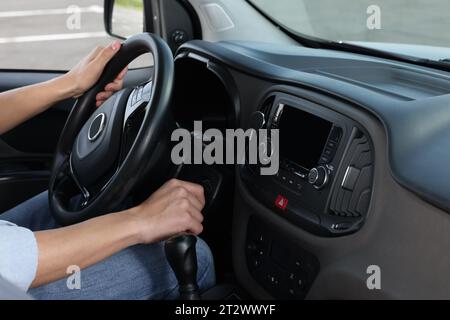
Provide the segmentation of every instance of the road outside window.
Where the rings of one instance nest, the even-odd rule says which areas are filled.
[[[115,40],[104,32],[103,17],[103,0],[14,0],[14,1],[0,1],[0,69],[58,70],[69,70],[97,45],[105,46]],[[137,19],[135,0],[119,0],[120,8],[120,19],[125,20],[129,19],[129,29],[124,31],[129,35],[141,32],[142,28],[142,19]],[[149,55],[140,58],[131,64],[131,68],[147,66],[153,63]]]
[[[333,40],[371,42],[449,47],[450,39],[448,14],[450,7],[450,0],[249,0],[271,17],[285,26],[300,33],[326,39]]]

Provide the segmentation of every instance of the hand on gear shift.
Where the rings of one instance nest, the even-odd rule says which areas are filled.
[[[179,284],[180,300],[199,300],[201,299],[197,282],[197,265],[196,244],[197,240],[194,235],[186,234],[173,237],[165,242],[165,254],[168,261],[177,278]]]

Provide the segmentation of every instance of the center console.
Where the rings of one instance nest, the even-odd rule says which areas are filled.
[[[354,121],[325,107],[300,98],[281,93],[273,93],[264,100],[258,114],[263,116],[263,128],[279,130],[280,166],[278,173],[272,176],[261,176],[259,165],[247,165],[241,168],[241,177],[254,197],[281,216],[308,231],[323,236],[339,236],[358,231],[363,223],[369,207],[372,190],[373,160],[372,144],[364,130]]]
[[[264,205],[277,215],[306,231],[322,237],[337,237],[347,235],[358,231],[364,223],[369,208],[372,192],[374,157],[372,143],[366,131],[355,121],[326,107],[301,98],[282,93],[273,93],[265,98],[259,109],[253,114],[250,126],[256,129],[278,130],[279,140],[279,170],[275,175],[267,176],[261,175],[263,166],[246,164],[240,168],[240,175],[245,187],[258,202]],[[250,216],[246,229],[245,246],[246,264],[249,272],[255,280],[275,298],[288,299],[302,299],[306,297],[320,270],[320,262],[316,256],[299,245],[296,241],[284,234],[276,231],[275,227],[261,216],[255,214]],[[274,150],[275,143],[273,139],[258,142],[263,150]]]

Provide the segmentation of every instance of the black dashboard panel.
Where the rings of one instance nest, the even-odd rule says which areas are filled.
[[[303,249],[289,238],[282,235],[273,235],[271,226],[266,224],[258,218],[252,217],[248,224],[246,244],[246,259],[251,273],[263,286],[267,290],[273,293],[275,297],[282,299],[301,299],[305,298],[313,283],[320,269],[320,264],[317,258],[311,253]]]
[[[275,176],[262,176],[258,165],[247,165],[241,168],[241,176],[256,199],[292,222],[313,233],[324,236],[338,236],[355,232],[362,226],[369,207],[372,192],[373,158],[372,144],[369,137],[357,123],[350,119],[321,105],[296,96],[275,91],[270,93],[260,104],[260,112],[265,113],[266,128],[278,129],[280,138],[280,168]]]
[[[428,201],[450,212],[450,167],[447,163],[450,156],[450,89],[450,77],[446,72],[389,60],[355,54],[293,46],[278,47],[267,44],[234,42],[210,43],[202,41],[193,41],[181,47],[179,53],[187,52],[207,55],[212,59],[246,74],[262,79],[303,87],[347,102],[372,113],[383,123],[388,137],[390,168],[395,179],[404,187],[416,193]]]

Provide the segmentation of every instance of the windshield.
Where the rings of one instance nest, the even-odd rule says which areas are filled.
[[[414,55],[420,55],[435,59],[450,57],[450,21],[449,17],[450,7],[450,0],[275,0],[249,0],[256,6],[279,24],[299,33],[324,39],[336,41],[343,41],[390,51],[394,51]],[[420,47],[416,45],[444,47],[446,52],[432,52],[430,57],[430,48]]]

